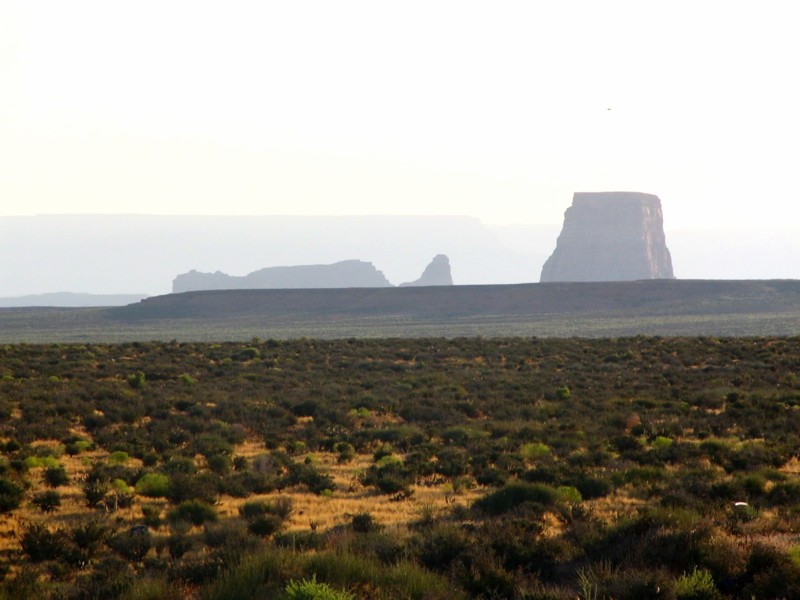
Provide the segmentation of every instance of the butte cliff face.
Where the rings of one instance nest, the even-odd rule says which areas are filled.
[[[563,228],[558,238],[556,249],[543,266],[540,282],[623,281],[650,279],[674,279],[670,254],[665,241],[661,203],[656,195],[632,192],[599,192],[595,193],[575,193],[572,206],[566,210]]]
[[[244,276],[231,276],[221,272],[207,273],[192,271],[177,276],[173,281],[173,293],[206,290],[233,289],[273,289],[391,287],[390,281],[372,263],[358,260],[346,260],[328,265],[310,265],[271,267],[258,270]]]
[[[400,284],[400,287],[428,286],[452,286],[453,282],[449,260],[446,255],[440,254],[433,258],[432,262],[425,269],[420,278],[412,282],[404,283]]]

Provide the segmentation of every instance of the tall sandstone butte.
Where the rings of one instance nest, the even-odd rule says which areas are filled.
[[[623,281],[650,279],[674,279],[670,253],[666,245],[660,199],[654,195],[635,192],[591,192],[574,194],[572,206],[565,212],[564,224],[558,239],[556,249],[543,266],[540,282]]]

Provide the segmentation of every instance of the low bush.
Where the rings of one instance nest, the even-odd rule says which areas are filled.
[[[203,502],[196,500],[188,500],[183,502],[169,512],[168,519],[170,522],[181,521],[185,521],[197,526],[210,521],[216,521],[218,517],[216,510],[211,506]]]
[[[351,525],[354,531],[358,533],[369,533],[377,530],[380,528],[370,513],[366,512],[361,512],[352,516]]]
[[[48,467],[43,474],[44,481],[49,487],[56,488],[69,483],[69,477],[63,465],[59,465],[54,467]]]
[[[712,576],[710,572],[695,567],[691,574],[684,573],[675,582],[675,591],[677,600],[716,600],[722,597],[716,587]]]
[[[35,494],[32,500],[32,503],[39,508],[41,512],[46,513],[54,512],[56,510],[61,506],[61,497],[59,493],[53,490],[49,490]]]
[[[346,592],[336,590],[324,583],[316,581],[315,575],[309,580],[296,581],[292,580],[286,585],[285,592],[288,600],[353,600],[354,596]]]
[[[12,481],[4,477],[0,477],[0,513],[6,513],[18,508],[22,500],[23,492],[23,488]]]
[[[85,553],[91,558],[99,549],[108,536],[110,531],[109,527],[98,521],[94,520],[76,526],[69,532],[69,536],[75,546]]]
[[[158,473],[147,473],[138,480],[135,485],[135,489],[136,493],[143,496],[155,498],[166,497],[169,492],[170,480],[166,475]]]
[[[130,561],[137,562],[141,562],[153,546],[153,539],[149,531],[132,531],[120,533],[106,540],[106,544],[123,558]]]
[[[70,549],[67,536],[63,530],[58,530],[52,531],[43,525],[35,524],[31,524],[23,531],[20,541],[22,550],[29,560],[33,562],[40,562],[65,558],[68,554]]]
[[[272,535],[278,531],[283,523],[283,519],[276,515],[272,514],[263,514],[252,518],[248,521],[247,528],[250,533],[262,537],[267,537]]]
[[[496,516],[509,512],[526,504],[534,504],[545,509],[555,507],[561,499],[561,494],[555,489],[546,485],[521,482],[509,484],[502,488],[483,497],[475,502],[473,506],[486,515]]]

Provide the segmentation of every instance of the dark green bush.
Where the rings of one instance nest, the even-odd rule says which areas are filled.
[[[53,512],[61,506],[61,497],[59,493],[53,490],[49,490],[35,494],[31,502],[40,509],[44,513],[48,513]]]
[[[503,514],[522,507],[526,504],[533,504],[546,509],[553,508],[560,502],[560,496],[557,490],[546,485],[520,482],[507,485],[499,490],[489,494],[475,502],[474,506],[484,514],[494,516]]]
[[[377,530],[380,528],[370,513],[365,512],[354,514],[351,520],[351,525],[354,531],[358,533],[369,533]]]
[[[49,487],[55,488],[69,483],[69,477],[63,465],[58,465],[60,466],[46,468],[43,475],[44,480]]]
[[[70,548],[67,536],[63,530],[58,530],[52,531],[43,525],[31,524],[24,530],[20,539],[20,544],[23,552],[31,562],[39,562],[62,559],[69,555]]]
[[[81,487],[87,507],[92,508],[97,508],[104,499],[110,488],[110,484],[107,480],[88,477],[90,478],[85,479]]]
[[[0,477],[0,513],[6,513],[18,508],[21,502],[24,489],[12,481],[4,477]]]
[[[278,531],[283,523],[283,519],[276,515],[270,514],[263,514],[254,517],[248,520],[247,528],[250,533],[262,537],[269,537]]]
[[[109,527],[98,521],[93,520],[74,526],[69,533],[70,538],[76,547],[85,552],[90,559],[93,556],[107,538],[109,534]]]
[[[170,511],[168,515],[169,522],[181,521],[185,521],[195,525],[201,525],[207,521],[217,521],[217,511],[211,506],[198,500],[186,500]]]
[[[141,562],[153,546],[153,539],[149,531],[140,532],[132,531],[120,533],[106,540],[106,544],[123,558],[133,562]]]

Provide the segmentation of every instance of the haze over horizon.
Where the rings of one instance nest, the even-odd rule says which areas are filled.
[[[797,10],[792,2],[741,3],[676,1],[663,6],[629,1],[501,2],[412,1],[397,5],[364,1],[282,3],[240,2],[229,4],[150,0],[129,4],[90,0],[28,2],[9,0],[0,6],[0,198],[0,216],[46,214],[259,215],[467,215],[478,218],[512,251],[537,255],[550,252],[574,191],[630,190],[657,194],[662,200],[667,238],[678,278],[798,278],[800,201],[795,172],[800,160],[800,88],[792,75],[800,46],[795,30]],[[541,234],[526,247],[524,237],[534,230]],[[541,263],[530,265],[533,282]]]

